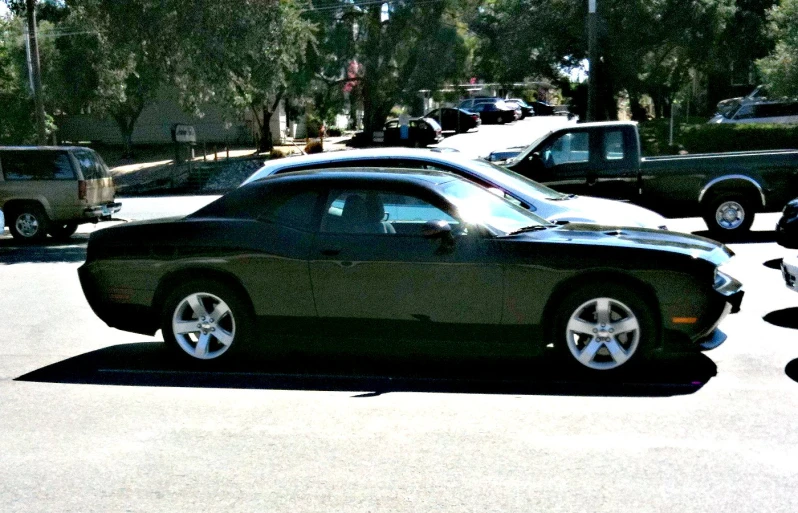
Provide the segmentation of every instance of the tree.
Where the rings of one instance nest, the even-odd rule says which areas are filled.
[[[772,33],[776,42],[775,47],[771,54],[756,63],[764,79],[764,83],[772,96],[798,97],[798,0],[782,0],[781,4],[773,7],[768,16]]]
[[[314,42],[313,25],[301,17],[301,10],[293,1],[253,0],[244,3],[239,0],[220,0],[210,1],[178,0],[178,27],[191,27],[190,35],[186,34],[179,43],[181,57],[176,74],[183,101],[187,106],[201,114],[201,104],[208,101],[220,102],[242,110],[249,109],[258,123],[261,136],[259,146],[260,151],[270,151],[273,143],[269,124],[272,116],[287,93],[296,88],[296,81],[302,81],[299,72],[309,46]]]
[[[33,101],[29,95],[27,83],[27,73],[24,67],[25,60],[24,51],[21,47],[22,33],[19,29],[20,25],[12,18],[7,19],[0,17],[0,105],[2,105],[2,115],[0,115],[0,144],[33,144],[36,140],[36,132]]]

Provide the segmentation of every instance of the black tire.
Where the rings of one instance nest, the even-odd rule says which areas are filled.
[[[49,220],[43,209],[40,205],[31,203],[12,207],[7,223],[10,231],[13,237],[21,242],[30,243],[40,242],[46,238],[49,226]]]
[[[713,236],[722,240],[734,239],[748,232],[754,220],[755,212],[754,202],[748,196],[737,194],[726,194],[714,196],[707,201],[703,214],[703,218]],[[736,217],[732,218],[733,213],[737,213]]]
[[[71,222],[69,223],[51,223],[48,229],[49,234],[54,238],[58,240],[67,240],[77,231],[78,223]]]
[[[609,282],[603,283],[596,282],[578,288],[570,293],[557,304],[550,333],[558,357],[569,365],[574,371],[593,374],[615,375],[632,370],[639,365],[658,344],[660,335],[653,307],[642,295],[630,287]],[[607,299],[609,322],[603,329],[599,319],[598,304]],[[585,327],[595,324],[595,328],[585,330],[585,334],[577,333],[569,327],[573,318],[575,323],[572,327],[583,326],[579,321],[585,320]],[[624,332],[609,331],[636,322],[637,329]],[[622,353],[616,352],[620,348]]]
[[[253,336],[254,326],[254,315],[249,301],[234,288],[220,281],[214,280],[193,280],[176,287],[168,296],[163,304],[161,323],[163,338],[168,347],[185,359],[206,364],[222,360],[227,361],[246,351]],[[176,335],[172,319],[186,322],[188,328],[194,330],[193,323],[197,323],[196,332],[192,331]],[[192,296],[197,298],[207,314],[199,316],[188,304],[187,299]],[[209,316],[222,302],[228,309],[222,308],[223,313],[220,319],[214,319]],[[204,356],[200,343],[200,336],[206,336],[205,352]],[[223,341],[221,334],[230,341]]]

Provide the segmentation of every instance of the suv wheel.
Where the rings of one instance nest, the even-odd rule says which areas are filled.
[[[60,240],[67,240],[77,231],[78,224],[73,222],[71,223],[59,223],[51,224],[48,230],[49,234],[54,238]]]
[[[754,219],[755,212],[754,203],[744,196],[735,194],[715,197],[707,203],[703,216],[709,230],[714,236],[724,239],[736,237],[749,231]]]
[[[46,236],[48,229],[48,220],[46,215],[40,206],[32,204],[14,208],[8,226],[13,237],[19,240],[27,242],[34,242],[43,240]]]

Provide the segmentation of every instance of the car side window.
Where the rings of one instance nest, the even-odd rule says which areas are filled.
[[[278,190],[264,196],[262,205],[257,215],[258,220],[304,231],[310,231],[314,229],[313,223],[315,207],[319,198],[319,192],[315,190],[290,190]]]
[[[339,189],[331,191],[323,211],[320,231],[328,233],[355,234],[366,234],[392,236],[416,236],[421,237],[424,224],[431,220],[441,220],[449,222],[453,227],[459,225],[458,221],[444,211],[425,200],[409,194],[390,191],[365,189]]]
[[[67,153],[58,151],[5,151],[0,154],[0,164],[6,181],[58,180],[75,180],[75,174]]]
[[[87,180],[98,179],[108,176],[103,165],[98,160],[97,155],[90,151],[76,151],[74,155],[78,161],[83,178]]]
[[[612,161],[623,160],[625,155],[623,131],[618,130],[606,131],[604,139],[603,156],[605,160]]]
[[[579,163],[585,163],[589,161],[589,132],[568,132],[555,139],[543,152],[542,157],[546,167],[552,167],[557,165]]]

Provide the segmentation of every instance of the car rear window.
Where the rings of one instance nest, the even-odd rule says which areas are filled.
[[[75,174],[68,156],[66,152],[45,150],[40,151],[26,150],[11,150],[0,152],[0,166],[5,180],[10,181],[61,180],[75,180]]]
[[[83,178],[86,180],[105,178],[109,176],[108,170],[104,163],[98,155],[92,151],[86,150],[81,150],[73,152],[78,161]]]

